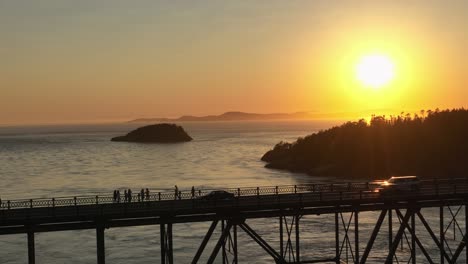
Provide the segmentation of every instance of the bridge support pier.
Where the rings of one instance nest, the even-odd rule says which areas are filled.
[[[411,231],[410,229],[411,237],[411,256],[412,264],[416,264],[416,234],[415,227],[416,229],[415,220],[415,215],[414,212],[411,216]]]
[[[356,220],[355,215],[354,217],[355,213],[353,210],[350,215],[348,219],[345,220],[345,219],[342,212],[339,212],[338,214],[342,224],[344,233],[343,237],[343,241],[340,241],[341,245],[339,250],[339,254],[338,259],[339,263],[342,263],[342,255],[344,255],[343,258],[343,262],[348,263],[351,256],[352,263],[356,263],[355,252],[356,246],[353,248],[350,237],[351,229],[351,224],[354,218],[354,220]],[[337,226],[335,229],[338,230]],[[356,228],[356,223],[355,226]]]
[[[289,263],[300,263],[300,233],[299,222],[302,215],[295,215],[289,218],[286,216],[280,216],[280,249],[280,256]],[[286,235],[286,238],[283,236]]]
[[[237,238],[237,225],[233,225],[233,253],[234,255],[233,260],[233,264],[238,264],[238,255]]]
[[[444,264],[445,262],[445,255],[444,257],[445,251],[445,242],[444,223],[444,208],[442,205],[440,208],[440,248],[440,264]]]
[[[222,251],[223,259],[223,264],[237,264],[238,262],[238,258],[237,235],[237,226],[239,223],[239,221],[233,220],[229,220],[224,223],[225,221],[224,219],[222,222],[222,233],[224,233],[229,225],[231,224],[231,231],[227,230],[227,235],[223,242],[222,247],[223,253]]]
[[[35,235],[33,231],[29,231],[27,234],[28,246],[28,263],[31,264],[35,264]]]
[[[407,209],[406,213],[404,216],[401,221],[402,221],[393,241],[385,262],[387,264],[391,262],[393,258],[398,247],[398,245],[404,234],[405,229],[411,216],[414,213],[409,209]]]
[[[388,246],[389,253],[391,250],[393,239],[393,230],[392,209],[389,209],[388,212]],[[393,256],[390,260],[389,258],[389,264],[392,264],[393,262]]]
[[[222,262],[223,264],[227,264],[227,260],[226,257],[227,259],[226,250],[226,244],[225,242],[227,238],[223,241],[222,246]],[[225,222],[223,219],[221,222],[221,233],[224,233],[225,229]],[[229,233],[228,234],[229,236]]]
[[[337,212],[335,212],[335,262],[336,264],[340,264],[340,246],[339,229],[339,213]]]
[[[283,216],[280,216],[279,221],[279,227],[280,243],[280,256],[284,256],[284,249],[283,232]]]
[[[296,262],[300,263],[300,236],[299,223],[300,217],[301,216],[297,215],[295,217],[295,230],[296,232],[295,237],[296,255]]]
[[[96,229],[97,247],[97,263],[100,264],[105,264],[105,246],[104,231],[104,227],[102,226],[98,226]]]
[[[221,221],[221,236],[211,254],[207,263],[213,263],[217,257],[220,250],[222,250],[222,263],[225,264],[229,263],[236,264],[238,263],[237,231],[237,226],[243,223],[245,221],[237,219],[233,220],[217,220],[213,221],[198,250],[196,254],[191,263],[194,264],[198,263],[201,256],[215,229],[219,221]]]
[[[357,264],[361,263],[359,261],[359,219],[358,217],[359,213],[357,210],[354,214],[354,221],[355,227],[354,229],[355,233],[354,238],[355,236],[355,263]]]
[[[207,262],[209,264],[210,264],[214,263],[219,251],[223,246],[224,249],[226,241],[230,233],[230,230],[232,226],[232,222],[230,221],[228,221],[226,225],[223,229],[221,236],[218,241],[213,250],[211,255]],[[223,253],[223,259],[222,263],[225,263],[226,259],[224,254],[226,253],[224,251]]]
[[[161,264],[173,264],[173,250],[172,229],[172,223],[166,223],[168,224],[161,223],[160,226],[160,232],[161,260]]]

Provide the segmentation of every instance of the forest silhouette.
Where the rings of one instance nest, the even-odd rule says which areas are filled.
[[[468,145],[468,110],[462,109],[426,111],[422,110],[419,114],[409,114],[402,113],[397,116],[372,116],[369,123],[362,119],[356,122],[351,122],[309,135],[292,143],[282,142],[275,145],[274,149],[267,152],[261,159],[267,162],[266,167],[306,173],[319,176],[331,176],[347,178],[371,179],[384,178],[395,175],[416,175],[424,177],[450,177],[465,176],[468,171],[468,157],[467,153]]]

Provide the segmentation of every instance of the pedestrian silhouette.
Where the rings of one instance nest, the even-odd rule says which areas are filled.
[[[127,190],[124,190],[124,201],[127,202],[128,200],[128,194]]]
[[[150,195],[149,190],[150,189],[146,188],[146,200],[149,200],[150,199]]]
[[[131,202],[132,198],[132,193],[131,189],[128,189],[128,193],[127,191],[128,195],[128,202]]]
[[[195,189],[193,185],[191,190],[192,198],[195,196]]]
[[[179,192],[178,187],[179,186],[175,185],[175,193],[174,198],[176,201]]]

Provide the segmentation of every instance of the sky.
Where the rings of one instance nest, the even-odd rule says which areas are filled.
[[[100,0],[13,0],[0,0],[0,124],[27,124],[85,122],[119,120],[147,117],[175,117],[186,114],[197,115],[220,114],[227,111],[239,111],[263,113],[307,111],[325,113],[341,113],[374,110],[416,111],[422,109],[468,107],[468,0],[353,1],[349,0],[283,1],[268,0],[260,1]],[[368,88],[356,78],[356,68],[361,58],[370,54],[378,54],[388,57],[394,65],[394,79],[379,89]]]

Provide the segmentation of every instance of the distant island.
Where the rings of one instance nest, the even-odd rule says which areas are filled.
[[[364,120],[351,122],[300,138],[292,143],[280,142],[260,159],[267,162],[266,167],[306,173],[311,175],[330,176],[361,179],[385,178],[394,175],[417,175],[425,177],[447,177],[466,176],[468,172],[468,110],[458,109],[439,111],[438,109],[434,111],[423,111],[419,114],[412,115],[408,114],[388,117],[382,116],[373,116],[369,124]]]
[[[336,112],[332,113],[314,112],[277,113],[268,113],[264,114],[235,111],[226,112],[220,115],[195,116],[189,115],[182,116],[178,118],[138,118],[127,122],[130,123],[141,123],[172,122],[192,122],[203,121],[207,122],[216,121],[257,121],[280,120],[333,120],[331,119],[340,120],[365,116],[369,116],[373,113],[377,112],[386,114],[393,113],[399,113],[402,111],[396,111],[392,109],[376,109],[372,110],[369,110],[357,112]]]
[[[261,120],[278,120],[301,119],[310,119],[315,116],[307,112],[285,113],[257,114],[259,113],[233,112],[226,112],[220,115],[196,116],[192,116],[188,115],[173,119],[167,118],[142,118],[129,121],[131,123],[141,123],[164,122],[173,122],[196,121],[238,121]]]
[[[193,140],[185,131],[182,127],[174,124],[156,124],[142,127],[136,129],[124,136],[120,136],[112,138],[111,141],[137,142],[144,143],[166,143],[187,142]]]

